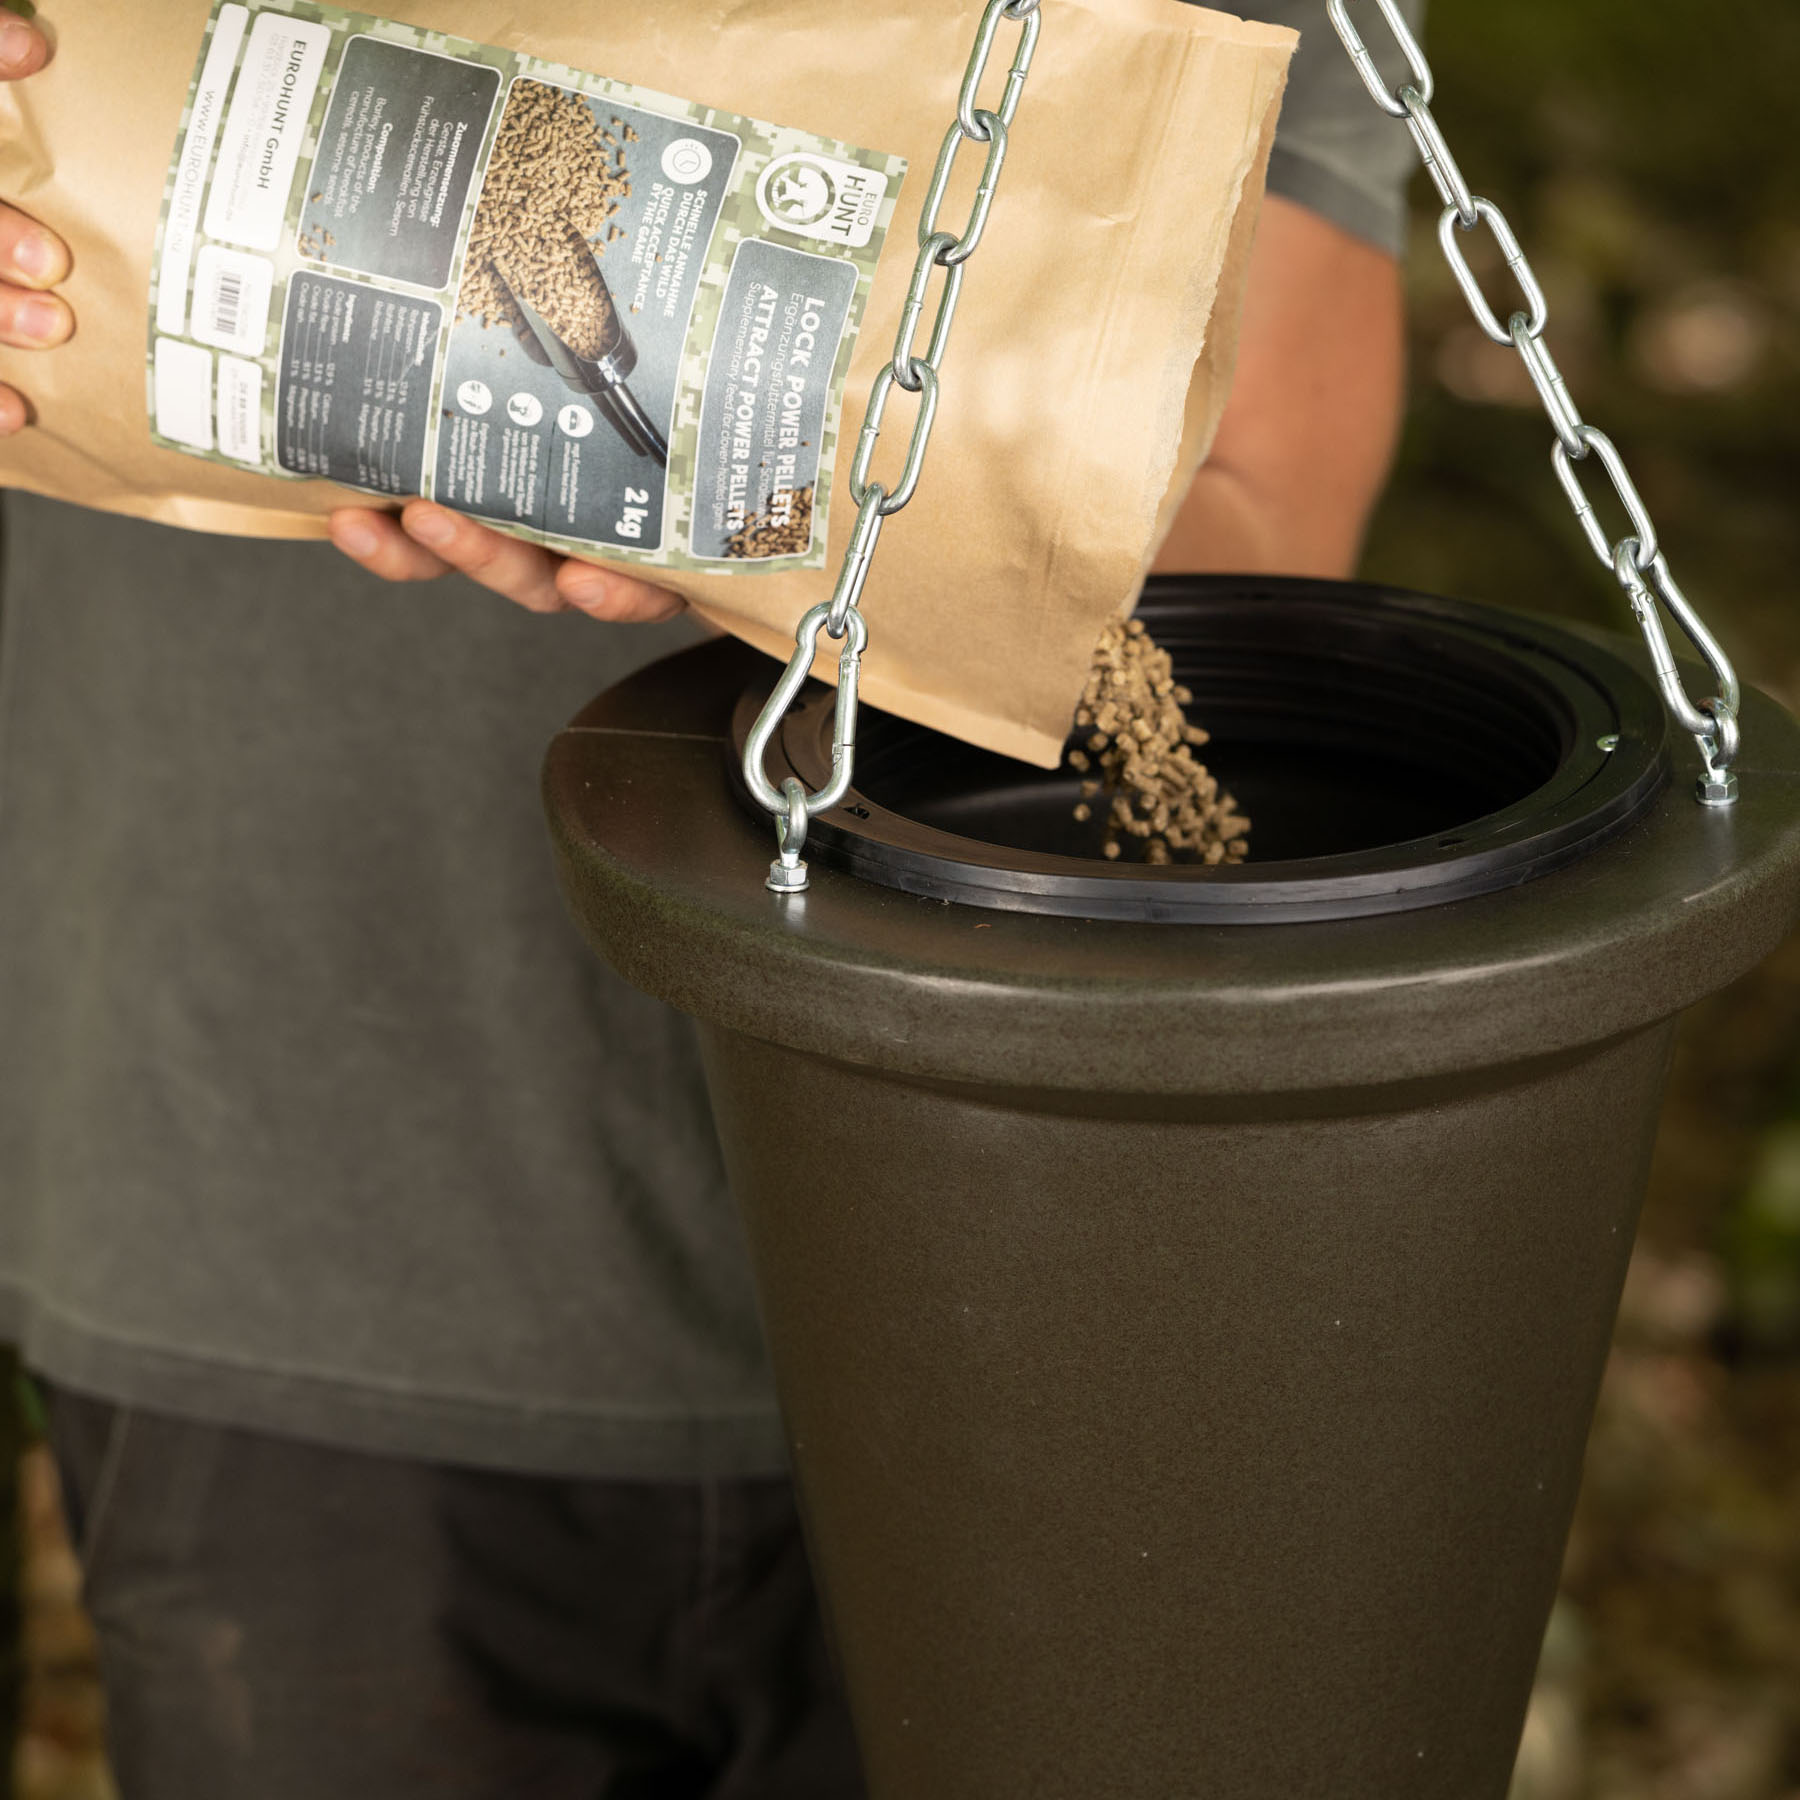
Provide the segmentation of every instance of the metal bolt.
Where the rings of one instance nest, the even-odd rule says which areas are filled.
[[[1738,783],[1736,775],[1731,770],[1717,771],[1708,770],[1697,782],[1697,798],[1700,804],[1711,807],[1726,807],[1734,805],[1738,798]]]
[[[766,883],[769,890],[778,894],[790,894],[802,892],[808,888],[808,865],[796,855],[790,860],[784,856],[771,863]]]

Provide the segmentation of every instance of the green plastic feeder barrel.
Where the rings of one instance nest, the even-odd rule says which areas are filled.
[[[1502,611],[1347,585],[1218,578],[1155,583],[1142,611],[1215,739],[1205,756],[1255,821],[1249,865],[1215,871],[1108,864],[1071,816],[1078,777],[1035,771],[865,711],[855,791],[812,827],[804,895],[769,894],[770,821],[744,801],[732,765],[774,665],[726,640],[666,660],[597,699],[551,747],[546,793],[566,894],[593,946],[631,980],[699,1020],[720,1132],[747,1224],[808,1532],[875,1800],[1489,1800],[1504,1796],[1558,1572],[1648,1164],[1676,1017],[1768,955],[1800,914],[1800,729],[1770,700],[1748,696],[1737,806],[1697,806],[1692,742],[1672,735],[1633,649]],[[766,767],[818,786],[829,758],[830,697],[822,690],[787,722]]]

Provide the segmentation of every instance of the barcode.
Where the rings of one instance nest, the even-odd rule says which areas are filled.
[[[235,339],[239,335],[243,284],[242,276],[236,272],[221,270],[218,275],[213,297],[212,320],[214,331],[224,337]]]

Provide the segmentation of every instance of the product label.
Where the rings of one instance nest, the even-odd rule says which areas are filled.
[[[709,358],[709,379],[698,437],[692,543],[696,556],[724,559],[752,550],[758,558],[789,553],[789,546],[810,543],[816,464],[811,450],[823,434],[828,385],[817,376],[834,365],[857,283],[853,264],[750,239],[737,248]]]
[[[677,568],[819,567],[849,352],[906,166],[901,160],[523,56],[300,0],[215,6],[170,168],[150,298],[149,389],[156,441],[276,476],[321,477],[383,497],[420,493],[556,549]]]

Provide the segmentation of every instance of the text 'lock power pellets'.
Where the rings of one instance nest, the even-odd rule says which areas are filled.
[[[918,254],[891,361],[880,369],[872,386],[850,472],[850,494],[860,509],[831,601],[807,612],[797,626],[795,653],[749,734],[741,767],[750,794],[777,819],[778,855],[766,883],[777,894],[801,893],[809,882],[802,854],[810,817],[840,803],[853,780],[860,660],[867,643],[867,625],[857,610],[884,521],[909,503],[916,489],[939,403],[939,373],[959,301],[966,267],[982,241],[1041,29],[1039,0],[988,0],[960,90],[958,108],[936,162],[920,221]],[[823,634],[840,644],[831,780],[810,796],[798,780],[789,778],[777,791],[764,770],[765,751],[807,679]],[[871,464],[894,388],[916,397],[917,408],[904,464],[891,490],[871,477]],[[963,146],[979,146],[984,159],[968,218],[960,234],[939,228],[939,218]],[[1019,27],[1013,58],[998,105],[991,110],[976,104],[1003,23]],[[915,350],[931,284],[942,276],[932,327],[923,356]]]
[[[1327,0],[1330,19],[1376,104],[1409,130],[1444,204],[1438,231],[1444,253],[1480,327],[1492,341],[1517,349],[1554,428],[1553,467],[1589,544],[1621,585],[1645,637],[1661,691],[1671,713],[1696,739],[1704,765],[1697,796],[1706,806],[1732,806],[1739,792],[1732,768],[1739,749],[1739,685],[1731,663],[1674,579],[1648,511],[1613,440],[1583,421],[1544,340],[1549,311],[1543,288],[1507,219],[1496,205],[1472,192],[1433,113],[1434,73],[1394,0],[1373,0],[1407,66],[1409,79],[1397,88],[1389,86],[1350,14],[1350,0]],[[1469,264],[1460,239],[1484,227],[1491,233],[1528,306],[1501,323]],[[1707,663],[1719,687],[1714,697],[1695,702],[1686,690],[1662,619],[1665,607]],[[1582,478],[1581,466],[1596,463],[1604,470],[1630,521],[1629,533],[1614,543],[1604,532]]]

